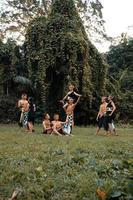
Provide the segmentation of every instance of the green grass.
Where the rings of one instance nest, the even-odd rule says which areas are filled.
[[[107,136],[95,136],[96,128],[92,127],[86,128],[80,128],[76,127],[74,130],[74,137],[66,137],[48,136],[40,134],[41,132],[41,127],[37,126],[35,134],[28,134],[14,125],[0,125],[0,200],[7,200],[15,190],[20,191],[16,199],[23,200],[97,200],[98,198],[95,190],[99,187],[104,189],[107,194],[107,199],[116,199],[115,196],[119,199],[132,199],[133,183],[133,128],[125,128],[118,129],[119,136],[105,137]]]

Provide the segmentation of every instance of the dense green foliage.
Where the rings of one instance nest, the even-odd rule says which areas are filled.
[[[89,112],[91,116],[90,108],[92,105],[92,100],[93,96],[97,98],[99,95],[103,94],[105,83],[105,79],[107,67],[100,55],[96,49],[91,43],[88,39],[78,13],[74,4],[74,1],[70,0],[65,1],[57,0],[52,4],[51,13],[49,14],[47,19],[43,17],[38,18],[33,20],[29,27],[27,32],[26,43],[27,50],[26,57],[27,55],[29,73],[34,80],[33,83],[34,87],[39,87],[41,92],[40,93],[40,99],[44,105],[45,109],[53,113],[59,109],[59,101],[67,91],[68,85],[70,83],[74,83],[78,91],[83,95],[82,102],[84,105],[79,106],[78,111],[81,115],[83,121],[88,123],[90,119]],[[94,115],[91,117],[94,118]]]
[[[65,1],[63,4],[62,1],[56,1],[52,6],[51,13],[48,17],[47,22],[45,29],[43,33],[43,38],[39,38],[38,32],[38,28],[39,24],[35,24],[33,29],[31,24],[31,29],[28,34],[30,41],[34,34],[33,31],[34,31],[37,37],[32,44],[32,46],[39,41],[39,43],[43,42],[42,48],[37,49],[37,53],[35,52],[36,56],[34,56],[34,50],[33,48],[28,52],[32,54],[32,59],[36,66],[34,66],[32,62],[31,64],[34,69],[29,71],[36,76],[35,69],[38,66],[40,74],[37,74],[37,79],[43,78],[44,82],[42,82],[41,87],[45,87],[46,83],[48,83],[49,89],[46,99],[43,96],[42,100],[45,105],[48,105],[49,103],[54,106],[61,99],[64,94],[64,89],[66,89],[68,85],[68,82],[74,82],[78,90],[86,96],[90,95],[90,68],[88,64],[88,55],[87,38],[83,27],[80,19],[77,12],[73,1]],[[28,48],[31,48],[30,44],[28,39]],[[29,54],[28,55],[28,60],[32,60]],[[82,87],[83,81],[85,87]],[[45,91],[43,88],[43,94]]]
[[[29,22],[34,18],[37,16],[43,16],[43,15],[47,16],[49,13],[51,9],[51,3],[55,1],[53,0],[20,0],[4,0],[1,5],[0,8],[0,21],[2,25],[2,30],[0,33],[0,37],[4,39],[5,38],[10,37],[16,39],[16,41],[20,40],[24,40],[24,36],[26,32],[26,28],[28,27],[28,22]],[[99,41],[106,40],[108,40],[104,27],[104,22],[102,14],[102,10],[103,6],[99,0],[91,0],[86,1],[82,0],[74,0],[74,2],[77,8],[79,13],[81,14],[87,33],[92,36],[94,41],[96,40],[93,36],[93,32],[94,33],[96,34]],[[3,5],[6,3],[6,6]]]
[[[133,60],[132,53],[133,48],[132,47],[133,41],[125,42],[117,46],[111,48],[109,52],[105,56],[108,62],[108,64],[88,38],[83,25],[76,8],[73,0],[56,0],[52,2],[51,10],[47,17],[43,16],[38,16],[31,21],[28,25],[25,42],[21,47],[16,45],[13,41],[9,40],[5,44],[0,42],[0,96],[1,105],[0,109],[1,113],[1,121],[13,121],[17,118],[17,114],[10,115],[5,115],[5,113],[14,113],[16,102],[22,91],[25,91],[30,95],[34,96],[37,106],[36,118],[38,122],[45,111],[52,113],[58,112],[64,117],[59,101],[68,91],[68,83],[74,83],[78,92],[82,94],[82,97],[80,102],[76,109],[76,113],[75,117],[76,123],[85,124],[94,123],[100,102],[100,97],[103,95],[113,94],[116,98],[117,112],[117,118],[126,121],[132,121],[132,90],[133,84],[132,77],[132,64]]]
[[[95,128],[74,128],[74,137],[65,137],[48,136],[40,134],[42,130],[41,127],[35,127],[36,134],[27,134],[16,126],[6,125],[0,125],[0,199],[3,200],[7,199],[12,196],[13,191],[18,191],[17,199],[20,200],[78,200],[97,200],[99,199],[96,193],[97,188],[99,187],[104,189],[107,195],[107,200],[127,200],[125,199],[131,200],[133,196],[133,186],[132,173],[133,165],[132,154],[133,144],[132,129],[128,128],[118,129],[119,137],[94,136]]]
[[[133,109],[133,103],[132,105],[133,99],[133,40],[128,40],[130,41],[126,41],[116,46],[112,46],[108,54],[107,55],[107,60],[110,66],[109,71],[109,77],[110,81],[109,82],[110,86],[108,86],[108,90],[110,90],[115,96],[118,102],[118,111],[120,119],[124,120],[126,122],[130,121],[130,123],[133,119],[132,111]]]
[[[16,70],[13,64],[12,63],[12,59],[14,55],[13,56],[14,51],[15,43],[11,41],[8,40],[6,44],[3,44],[0,40],[0,77],[1,77],[0,81],[1,89],[0,94],[5,94],[7,95],[11,93],[12,83],[12,81],[16,73]]]
[[[15,111],[17,111],[16,106],[16,102],[23,91],[31,92],[31,82],[30,80],[26,78],[27,74],[27,69],[25,66],[25,59],[23,59],[23,57],[21,53],[21,49],[20,47],[16,45],[14,41],[8,40],[5,44],[0,41],[0,121],[3,122],[9,122],[16,121],[18,113]]]

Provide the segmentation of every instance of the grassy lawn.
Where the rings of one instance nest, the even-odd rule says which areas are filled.
[[[28,134],[14,125],[0,125],[0,200],[7,200],[14,191],[18,191],[17,199],[22,200],[81,200],[114,199],[133,199],[133,132],[132,128],[125,128],[118,129],[119,136],[105,137],[107,136],[95,136],[96,128],[92,127],[84,128],[75,127],[74,132],[74,137],[66,137],[48,136],[40,134],[41,132],[41,127],[37,126],[35,134]],[[96,191],[99,187],[104,193],[104,195],[97,195]]]

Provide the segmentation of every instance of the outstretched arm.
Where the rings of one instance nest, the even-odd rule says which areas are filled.
[[[75,106],[79,103],[81,96],[79,96],[75,104],[73,105]]]
[[[68,95],[68,93],[63,99],[63,101],[67,99]]]
[[[74,93],[77,97],[81,97],[82,95],[75,92]]]
[[[71,91],[67,93],[67,94],[63,99],[63,101],[67,99],[68,97],[72,92]]]
[[[61,122],[61,124],[62,126],[66,124],[66,122]]]

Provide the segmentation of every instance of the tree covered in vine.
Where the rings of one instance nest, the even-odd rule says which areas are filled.
[[[52,112],[57,110],[59,101],[67,91],[69,83],[74,83],[78,92],[83,95],[82,100],[83,105],[78,107],[78,111],[83,113],[83,115],[85,118],[91,106],[94,92],[96,92],[96,96],[103,94],[106,72],[106,65],[98,52],[88,39],[87,35],[84,28],[82,21],[79,16],[78,12],[76,8],[73,0],[55,0],[51,7],[51,11],[47,18],[41,16],[33,20],[29,25],[27,32],[25,46],[26,44],[26,52],[27,62],[29,73],[29,78],[32,79],[33,85],[36,88],[42,102],[46,109],[52,111]]]

